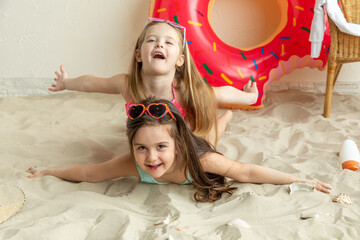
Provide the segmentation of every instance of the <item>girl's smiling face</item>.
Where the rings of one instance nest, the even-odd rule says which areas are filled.
[[[176,166],[175,161],[176,152],[175,149],[175,142],[169,133],[171,129],[171,124],[158,124],[156,125],[146,125],[139,128],[134,137],[132,144],[135,159],[138,165],[153,178],[161,182],[163,177],[167,175],[172,173]]]
[[[166,23],[159,23],[150,27],[146,32],[144,41],[140,49],[136,51],[136,58],[138,62],[142,62],[142,71],[145,73],[155,74],[158,75],[175,74],[175,70],[177,66],[179,67],[183,65],[184,61],[184,56],[181,52],[181,48],[182,44],[179,34],[173,27]]]

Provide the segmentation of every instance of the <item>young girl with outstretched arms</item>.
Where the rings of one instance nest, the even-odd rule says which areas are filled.
[[[75,78],[69,78],[64,66],[60,65],[60,72],[56,72],[55,84],[48,90],[53,91],[72,90],[88,92],[96,92],[118,94],[122,94],[127,104],[136,103],[150,96],[171,101],[177,106],[191,128],[196,135],[204,137],[214,144],[224,131],[232,118],[231,110],[226,111],[218,120],[217,115],[217,103],[250,105],[256,102],[258,95],[256,84],[250,81],[245,86],[243,91],[228,86],[220,87],[211,87],[204,81],[196,67],[189,51],[186,39],[186,31],[185,27],[170,21],[159,19],[150,18],[136,43],[130,68],[129,74],[119,74],[106,79],[90,75],[86,75]]]
[[[78,182],[99,182],[122,177],[134,176],[138,177],[144,182],[159,184],[173,183],[182,184],[192,184],[195,189],[194,200],[202,202],[212,202],[220,199],[223,193],[233,193],[236,189],[227,182],[226,178],[230,178],[238,182],[254,183],[287,184],[294,182],[302,182],[314,185],[316,190],[329,193],[330,187],[319,181],[298,179],[297,177],[272,169],[257,165],[235,161],[224,156],[218,152],[205,140],[193,134],[187,125],[176,106],[167,100],[155,100],[151,98],[142,101],[138,104],[132,104],[128,106],[127,134],[130,147],[130,153],[126,153],[108,161],[98,164],[51,167],[38,172],[36,168],[29,168],[30,178],[51,175],[63,179]]]

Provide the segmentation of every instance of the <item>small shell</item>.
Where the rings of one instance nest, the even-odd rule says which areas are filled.
[[[344,193],[341,193],[337,195],[332,198],[333,203],[334,202],[336,202],[346,205],[352,205],[352,202],[349,196],[350,195],[348,195]]]
[[[237,218],[238,219],[234,219],[228,222],[227,225],[231,226],[236,225],[244,228],[251,229],[251,227],[248,223],[241,219]]]
[[[315,188],[315,187],[316,186],[312,185],[306,183],[298,182],[294,182],[289,185],[289,194],[291,194],[298,191],[304,191],[313,192]]]
[[[300,219],[304,220],[312,218],[318,218],[320,217],[320,213],[318,212],[316,213],[301,213],[300,218]]]
[[[169,234],[168,240],[174,240],[174,237],[173,239],[172,235]]]
[[[167,216],[167,217],[161,220],[157,221],[154,225],[155,226],[161,225],[165,225],[169,224],[169,216]]]

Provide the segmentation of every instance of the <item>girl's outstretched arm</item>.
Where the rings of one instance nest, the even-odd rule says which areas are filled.
[[[76,182],[82,182],[87,180],[87,169],[88,165],[67,165],[65,166],[58,166],[54,167],[46,168],[42,170],[38,170],[36,166],[34,167],[30,167],[26,172],[32,174],[26,177],[30,178],[35,178],[44,176],[49,175],[66,180]]]
[[[100,182],[105,181],[116,178],[128,176],[139,176],[135,163],[129,152],[118,156],[112,159],[102,163],[97,164],[83,165],[72,165],[52,167],[42,170],[38,171],[36,167],[31,167],[26,171],[31,174],[27,178],[33,178],[40,177],[48,175],[54,176],[58,178],[70,181],[79,182]]]
[[[207,172],[215,173],[221,175],[231,178],[239,182],[256,183],[283,184],[289,184],[293,182],[302,182],[314,185],[316,190],[328,193],[331,188],[324,183],[320,181],[312,180],[307,180],[299,179],[289,174],[273,169],[257,165],[245,163],[238,162],[230,159],[222,155],[214,153],[207,153],[201,160],[203,168]]]
[[[255,104],[258,98],[258,91],[257,87],[256,82],[252,83],[250,79],[249,81],[244,87],[243,91],[231,86],[213,87],[216,97],[218,103],[225,104],[231,104],[250,105]]]
[[[69,78],[67,73],[65,70],[64,65],[60,65],[60,72],[56,71],[55,72],[56,77],[54,79],[56,83],[51,86],[48,90],[54,92],[65,90],[65,89],[86,92],[95,92],[117,94],[122,94],[127,76],[126,74],[120,74],[113,76],[109,78],[102,78],[90,75],[85,75],[74,78]]]

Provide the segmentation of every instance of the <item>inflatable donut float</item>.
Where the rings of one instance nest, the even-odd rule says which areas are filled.
[[[280,79],[284,74],[288,74],[297,68],[309,67],[324,70],[327,63],[330,41],[330,34],[328,29],[325,33],[322,50],[319,57],[315,59],[311,58],[311,45],[309,38],[315,0],[300,1],[296,0],[272,0],[281,12],[280,20],[273,34],[256,46],[242,49],[231,46],[223,42],[213,30],[210,20],[211,11],[215,0],[152,0],[150,6],[150,17],[166,19],[180,24],[186,28],[186,40],[197,67],[204,78],[210,85],[216,87],[229,85],[242,90],[245,84],[250,80],[257,83],[259,94],[257,102],[251,106],[239,105],[224,105],[225,107],[249,110],[262,109],[266,93],[272,82]],[[244,36],[250,33],[244,32]]]

